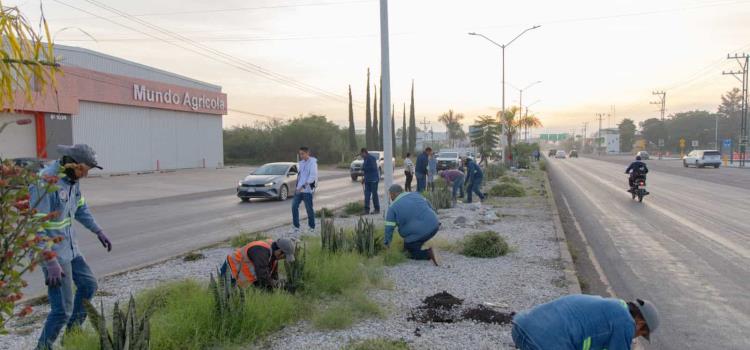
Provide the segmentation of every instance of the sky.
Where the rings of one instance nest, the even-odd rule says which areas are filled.
[[[389,5],[391,100],[396,106],[396,125],[400,125],[405,102],[408,106],[411,83],[415,85],[416,119],[428,122],[436,131],[445,129],[436,121],[439,115],[451,109],[466,116],[465,126],[481,115],[495,115],[501,107],[502,49],[469,32],[478,32],[499,43],[506,43],[528,27],[541,24],[505,48],[506,106],[519,105],[519,89],[541,80],[524,92],[522,103],[545,124],[538,132],[567,132],[580,129],[586,121],[590,131],[599,126],[595,115],[606,112],[603,127],[614,126],[625,117],[640,121],[660,115],[652,91],[666,91],[667,114],[698,109],[716,110],[722,94],[740,83],[721,72],[740,69],[736,61],[727,60],[727,54],[750,52],[750,0],[603,0],[534,0],[520,1],[460,0],[390,0]],[[210,1],[184,0],[43,0],[42,5],[56,43],[94,50],[222,86],[228,97],[229,115],[224,117],[224,127],[247,125],[273,117],[284,119],[313,113],[325,115],[341,126],[348,124],[348,85],[352,85],[356,128],[364,128],[366,73],[369,66],[374,85],[381,71],[379,0],[232,0]],[[18,6],[33,21],[40,19],[40,0],[3,1],[4,6]]]

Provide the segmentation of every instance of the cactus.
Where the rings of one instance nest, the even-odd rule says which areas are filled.
[[[375,227],[373,221],[362,218],[360,218],[355,229],[354,244],[358,253],[370,257],[375,256],[382,248],[382,237],[375,235]]]
[[[453,204],[452,195],[452,189],[448,187],[447,183],[444,180],[440,179],[435,182],[435,187],[434,191],[426,191],[421,194],[428,200],[428,201],[436,212],[439,209],[446,209],[451,208]]]
[[[304,285],[304,273],[306,260],[306,256],[304,243],[301,242],[296,245],[295,252],[295,261],[291,263],[285,261],[286,282],[283,288],[292,293],[302,289]]]
[[[230,273],[222,274],[217,270],[217,279],[215,279],[213,274],[210,275],[209,288],[213,294],[215,311],[219,323],[218,328],[221,335],[228,333],[233,322],[237,317],[241,317],[244,312],[244,299],[245,301],[244,291],[239,287],[232,283]]]
[[[119,307],[119,302],[116,302],[113,309],[112,326],[112,335],[108,330],[104,313],[103,303],[100,303],[101,315],[96,309],[89,300],[84,300],[84,306],[90,319],[91,323],[99,336],[100,342],[100,346],[102,350],[148,350],[150,347],[150,325],[149,320],[153,312],[153,308],[150,305],[143,314],[139,317],[136,312],[135,301],[132,295],[131,296],[125,314]]]

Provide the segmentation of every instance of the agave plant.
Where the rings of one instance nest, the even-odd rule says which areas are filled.
[[[114,305],[112,321],[112,333],[110,334],[106,322],[104,311],[103,303],[100,303],[101,314],[99,313],[89,300],[84,300],[84,306],[90,319],[90,321],[100,338],[100,346],[102,350],[148,350],[150,347],[150,325],[149,320],[153,312],[153,308],[150,305],[140,317],[137,315],[135,301],[132,295],[131,295],[126,312],[120,310],[118,301]]]
[[[214,298],[214,311],[220,324],[218,325],[220,334],[226,334],[236,319],[241,318],[244,312],[244,304],[245,298],[244,291],[238,286],[232,283],[230,273],[221,274],[218,270],[215,279],[213,273],[210,276],[209,287]]]
[[[345,251],[350,249],[345,231],[342,229],[336,230],[334,223],[334,218],[323,216],[321,219],[321,245],[323,250],[331,253],[335,253],[339,251]]]
[[[296,245],[295,252],[295,261],[290,263],[285,261],[286,281],[284,288],[288,291],[292,293],[302,289],[304,285],[304,275],[306,260],[305,246],[303,242],[301,242]]]
[[[375,235],[375,226],[373,220],[369,220],[362,218],[360,218],[355,229],[354,240],[354,245],[359,254],[371,257],[375,256],[383,248],[382,240],[383,238]]]
[[[452,197],[452,191],[444,180],[440,179],[435,182],[435,187],[434,191],[426,191],[422,193],[424,197],[428,200],[435,211],[440,209],[444,209],[451,208],[453,204]]]

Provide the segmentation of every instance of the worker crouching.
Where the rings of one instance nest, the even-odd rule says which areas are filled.
[[[440,222],[434,210],[430,204],[419,192],[404,192],[400,185],[394,184],[389,189],[389,195],[392,202],[386,215],[384,244],[387,248],[391,244],[394,229],[398,226],[398,233],[404,238],[404,249],[412,260],[431,260],[434,265],[438,265],[436,256],[432,248],[422,249],[423,244],[436,235],[440,227]]]
[[[220,270],[222,277],[230,272],[232,284],[241,287],[253,286],[264,289],[272,289],[278,285],[278,261],[284,259],[288,262],[294,262],[295,256],[296,242],[292,239],[286,238],[282,238],[275,241],[271,240],[265,240],[253,241],[229,254],[226,259]]]

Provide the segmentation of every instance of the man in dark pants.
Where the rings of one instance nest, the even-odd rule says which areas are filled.
[[[414,164],[411,159],[411,154],[407,152],[404,162],[404,167],[405,167],[404,171],[406,179],[405,182],[405,191],[407,192],[411,192],[412,190],[412,185],[411,187],[413,177],[414,177],[415,168]]]
[[[302,146],[298,152],[299,156],[297,182],[295,190],[295,194],[292,203],[292,208],[293,228],[291,234],[293,236],[301,235],[299,217],[299,207],[302,202],[304,203],[308,218],[308,228],[306,232],[313,235],[315,231],[315,218],[313,206],[313,195],[317,180],[317,158],[310,156],[310,151],[308,147]]]
[[[384,244],[387,248],[391,243],[394,229],[398,226],[398,234],[404,238],[404,249],[408,252],[411,259],[418,260],[432,260],[434,265],[438,265],[436,257],[432,248],[422,249],[423,244],[435,236],[440,227],[440,223],[434,210],[426,199],[420,193],[410,192],[404,192],[400,185],[394,184],[389,189],[389,195],[392,202],[386,215]]]
[[[374,208],[373,214],[380,214],[380,206],[378,192],[378,187],[380,176],[376,157],[375,157],[368,152],[366,148],[362,148],[360,154],[363,160],[363,170],[364,174],[362,182],[364,187],[364,208],[363,215],[370,215],[370,199],[372,196],[372,201]]]
[[[417,180],[417,192],[423,192],[426,188],[426,183],[428,171],[430,154],[432,154],[432,149],[428,146],[417,158],[416,163],[416,167],[415,172]]]
[[[483,178],[483,173],[480,167],[471,159],[467,157],[467,174],[466,176],[470,183],[467,187],[467,203],[472,203],[472,193],[476,194],[480,198],[480,202],[484,200],[484,195],[481,191],[481,185]]]

